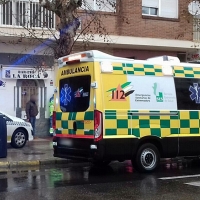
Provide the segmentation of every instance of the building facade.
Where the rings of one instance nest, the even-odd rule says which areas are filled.
[[[73,52],[78,52],[90,49],[95,49],[117,56],[138,59],[146,59],[152,57],[163,55],[178,56],[182,62],[198,57],[198,48],[194,44],[199,42],[200,37],[194,29],[191,16],[187,14],[188,0],[104,0],[109,2],[104,4],[98,4],[99,0],[84,0],[82,8],[78,13],[81,21],[80,31],[84,29],[92,18],[93,14],[97,15],[102,26],[107,34],[106,38],[102,37],[101,30],[95,29],[97,24],[91,24],[90,29],[92,36],[87,47],[83,46],[84,37],[79,37],[73,49]],[[28,28],[30,28],[36,32],[37,37],[43,40],[47,40],[52,39],[52,31],[56,34],[56,18],[54,14],[40,7],[38,0],[30,1],[13,0],[5,4],[0,6],[0,99],[0,110],[15,116],[26,119],[25,110],[25,104],[29,99],[31,94],[38,94],[38,104],[40,113],[37,117],[37,129],[36,133],[40,136],[45,136],[49,134],[49,113],[48,102],[54,91],[54,87],[56,68],[52,54],[48,50],[47,46],[43,45],[37,40],[35,40]]]
[[[114,14],[108,11],[113,11],[114,8],[110,8],[104,9],[103,16],[101,17],[102,25],[105,27],[108,34],[109,46],[104,39],[94,32],[94,39],[88,49],[92,49],[96,48],[107,52],[117,56],[139,59],[146,59],[150,57],[163,55],[178,56],[181,61],[187,61],[188,55],[193,54],[197,51],[195,44],[200,39],[197,33],[199,31],[194,30],[193,21],[193,16],[187,11],[189,2],[188,0],[128,0],[124,1],[120,0],[112,0],[117,6]],[[95,7],[95,1],[91,0],[86,0],[90,2],[90,6],[99,13],[99,6]],[[82,28],[84,28],[84,22],[87,20],[84,14],[82,14]],[[77,45],[74,49],[74,51],[79,51],[81,47]]]
[[[45,11],[45,9],[41,10],[38,1],[15,1],[10,1],[6,4],[0,6],[0,111],[4,112],[10,115],[25,119],[26,119],[26,115],[25,111],[26,103],[30,100],[30,96],[33,94],[37,95],[38,99],[37,103],[39,109],[39,113],[37,117],[36,128],[36,136],[45,136],[49,135],[49,110],[48,103],[54,92],[55,71],[54,58],[45,45],[41,44],[38,40],[31,36],[29,29],[35,29],[38,33],[38,35],[47,34],[45,37],[48,38],[48,28],[49,29],[55,30],[55,19],[53,13]],[[24,28],[28,26],[28,29]]]

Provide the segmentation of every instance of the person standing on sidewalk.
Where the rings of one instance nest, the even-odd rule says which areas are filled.
[[[31,95],[30,101],[28,103],[27,101],[26,107],[26,111],[27,121],[31,123],[33,130],[33,137],[36,138],[35,135],[35,127],[36,117],[38,114],[38,107],[36,103],[37,99],[36,95]]]

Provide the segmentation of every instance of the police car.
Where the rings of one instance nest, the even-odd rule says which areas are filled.
[[[27,141],[29,141],[33,140],[32,132],[33,130],[31,124],[19,118],[12,116],[9,115],[1,111],[0,110],[0,115],[4,115],[2,116],[6,119],[7,129],[7,143],[11,143],[11,146],[15,148],[20,148],[24,147]]]

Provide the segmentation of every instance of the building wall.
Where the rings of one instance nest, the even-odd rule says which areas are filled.
[[[134,50],[120,49],[116,49],[113,51],[113,55],[116,56],[124,57],[128,58],[132,58],[141,60],[145,60],[152,57],[167,55],[170,56],[177,56],[177,52],[173,51],[175,52],[169,51],[158,51],[142,50]]]
[[[44,55],[45,47],[41,48],[40,44],[36,46],[24,44],[23,43],[16,45],[10,44],[5,45],[0,42],[0,67],[1,65],[0,74],[0,110],[10,115],[25,119],[25,112],[21,108],[21,100],[23,91],[21,85],[23,79],[7,79],[3,77],[3,69],[9,70],[14,69],[20,69],[29,70],[33,69],[36,70],[36,67],[41,66],[42,62],[44,61],[47,67],[48,75],[48,79],[33,79],[37,82],[38,92],[38,96],[39,100],[38,104],[39,110],[39,115],[37,116],[36,127],[36,134],[39,136],[45,136],[49,135],[49,100],[52,96],[54,92],[55,76],[54,58],[50,55]]]
[[[117,9],[117,14],[103,13],[99,17],[101,21],[101,25],[105,27],[105,32],[106,32],[112,35],[130,36],[137,37],[157,38],[187,40],[192,41],[193,37],[193,27],[192,23],[188,23],[188,21],[182,16],[185,9],[187,12],[188,0],[179,0],[179,19],[173,19],[156,17],[142,16],[142,0],[130,0],[122,1],[121,1]],[[82,24],[83,29],[86,23],[90,21],[88,15],[90,14],[86,14],[81,16]],[[96,32],[99,25],[93,24],[91,31]]]

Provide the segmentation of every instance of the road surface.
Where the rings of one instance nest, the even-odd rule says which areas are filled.
[[[184,165],[175,163],[171,164],[163,163],[159,171],[151,174],[140,174],[134,171],[129,161],[123,162],[125,163],[113,162],[107,167],[94,167],[87,163],[74,163],[66,165],[50,166],[45,166],[41,168],[34,167],[28,169],[24,168],[9,170],[0,170],[0,200],[81,200],[119,200],[124,199],[128,200],[132,199],[137,200],[200,200],[200,162],[187,163]]]

